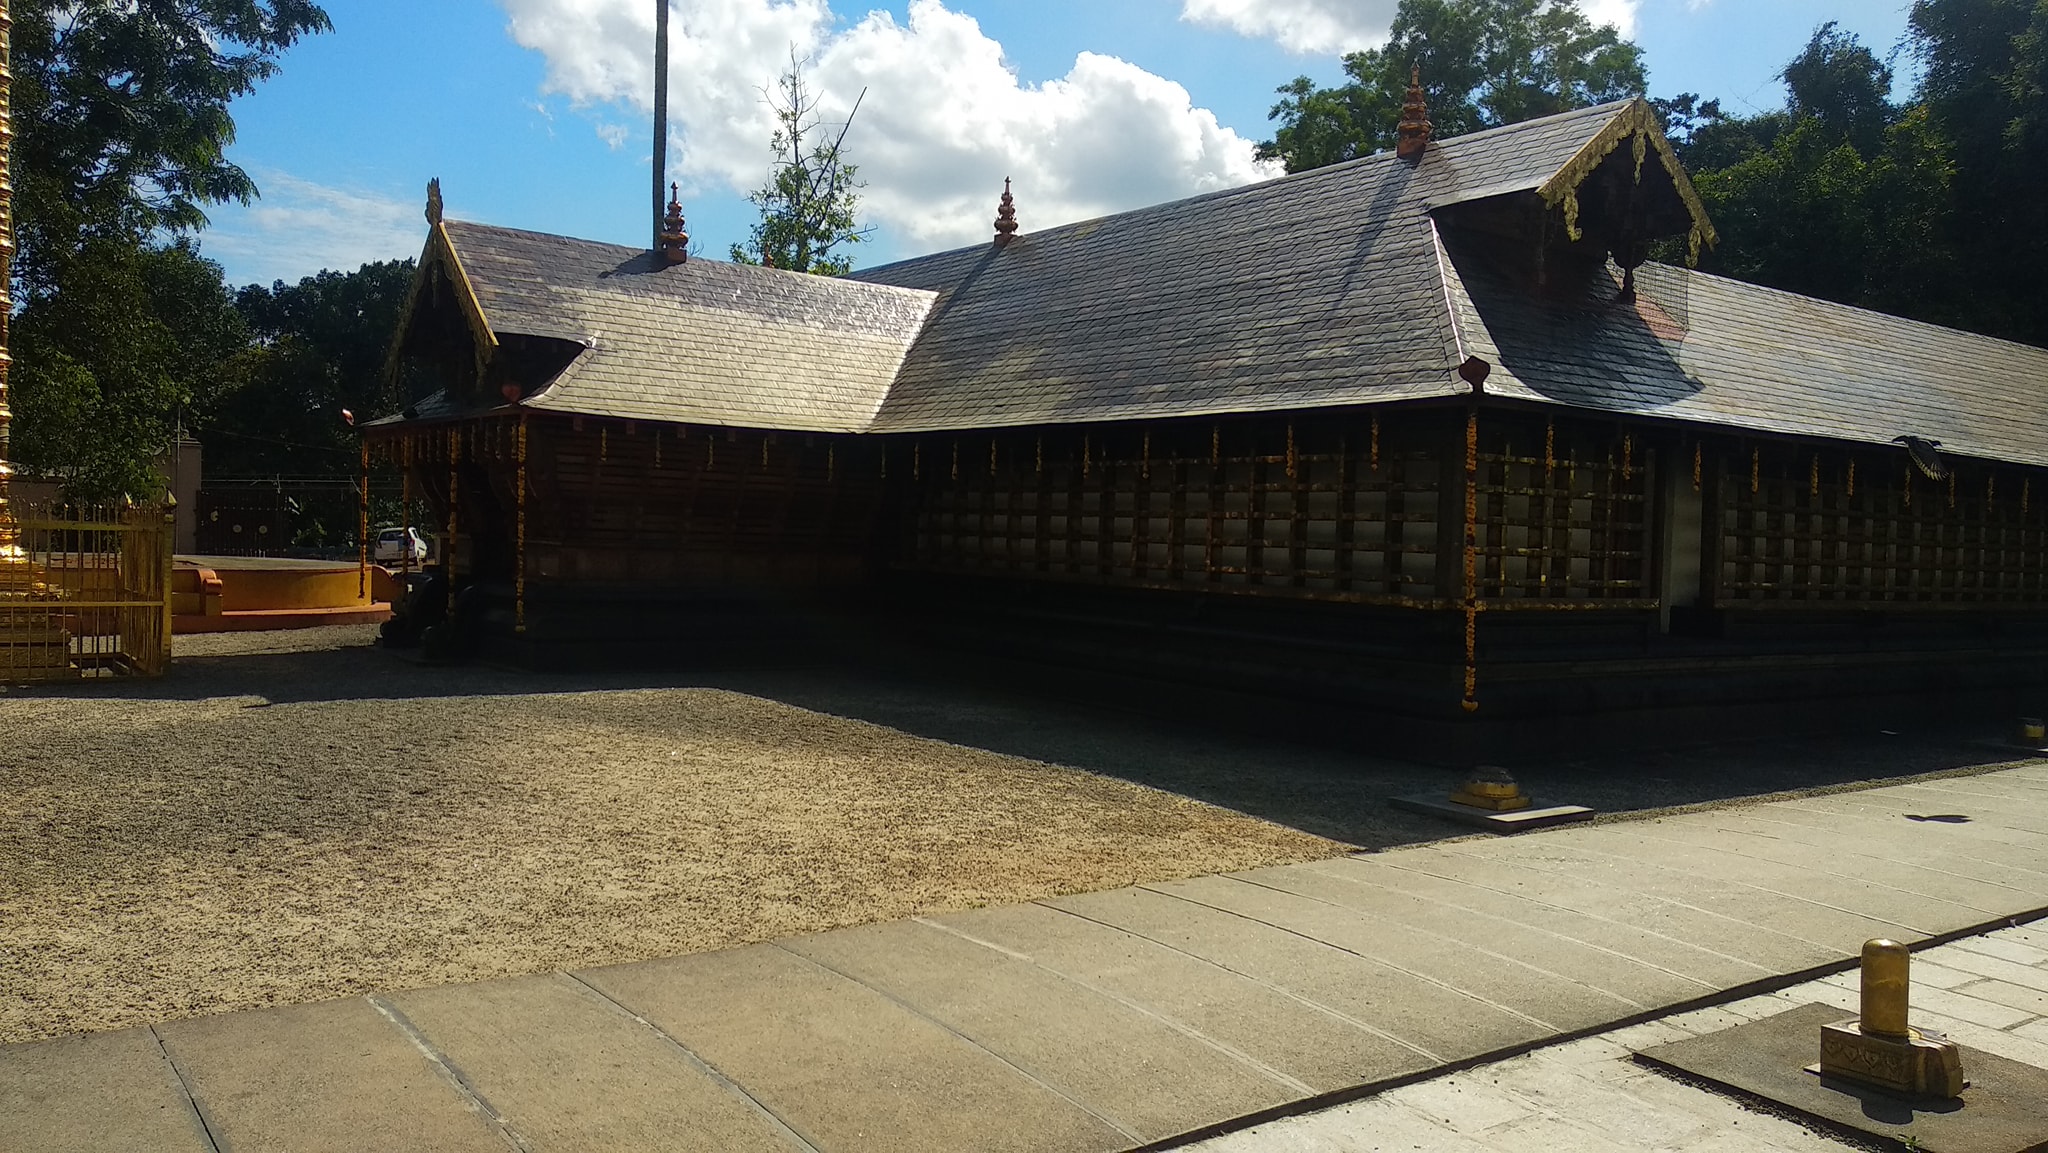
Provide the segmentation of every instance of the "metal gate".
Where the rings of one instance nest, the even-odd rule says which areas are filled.
[[[0,683],[59,681],[92,677],[161,675],[169,667],[173,514],[164,505],[82,506],[12,501],[0,513],[0,599]]]

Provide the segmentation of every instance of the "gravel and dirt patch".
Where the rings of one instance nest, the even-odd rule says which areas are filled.
[[[881,919],[1330,855],[1344,846],[1310,834],[1112,777],[933,740],[748,694],[707,687],[553,690],[559,682],[488,670],[419,668],[367,647],[368,630],[180,639],[180,669],[161,685],[0,695],[6,773],[0,775],[0,1043],[231,1009],[688,952]]]
[[[1352,747],[1291,743],[1282,731],[1230,731],[1066,701],[967,675],[949,658],[899,662],[893,670],[816,668],[687,675],[546,676],[485,668],[427,668],[371,646],[371,627],[179,638],[174,672],[163,680],[0,692],[0,1043],[250,1007],[683,953],[884,919],[1294,861],[1459,835],[1460,829],[1386,807],[1387,796],[1448,788],[1452,771],[1374,758],[1368,732]],[[1879,782],[1912,772],[1979,771],[2010,756],[1951,737],[1869,736],[1766,743],[1517,769],[1535,792],[1616,812]]]

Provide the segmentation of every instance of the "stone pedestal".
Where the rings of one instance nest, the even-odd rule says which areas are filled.
[[[1840,1078],[1910,1097],[1949,1098],[1957,1096],[1968,1085],[1962,1073],[1960,1049],[1944,1037],[1909,1028],[1902,1037],[1864,1031],[1861,1021],[1850,1021],[1821,1027],[1821,1061],[1808,1069],[1822,1076]]]

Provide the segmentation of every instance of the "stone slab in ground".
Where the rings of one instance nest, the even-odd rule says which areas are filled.
[[[1142,1142],[985,1049],[878,992],[773,944],[584,971],[576,975],[661,1030],[740,1086],[817,1149],[952,1153],[962,1149],[1109,1151]]]
[[[793,1153],[805,1146],[749,1098],[667,1039],[570,976],[557,974],[409,991],[379,998],[499,1115],[527,1153],[600,1153],[658,1148],[684,1132],[703,1147],[738,1153]]]
[[[1053,971],[932,926],[913,921],[854,928],[785,942],[784,947],[897,1000],[912,1011],[951,1030],[1146,1141],[1266,1109],[1314,1093],[1312,1088],[1150,1009],[1091,990]]]
[[[1434,794],[1391,797],[1388,802],[1394,808],[1440,818],[1448,821],[1497,833],[1508,834],[1589,820],[1596,814],[1594,809],[1584,806],[1532,800],[1528,808],[1510,811],[1491,811],[1453,802]]]
[[[1368,1024],[1265,982],[1145,938],[1040,903],[942,915],[928,921],[1027,960],[1108,995],[1145,1006],[1322,1093],[1415,1073],[1437,1063],[1427,1053]]]
[[[1912,1139],[1926,1153],[2026,1153],[2048,1144],[2048,1071],[1965,1046],[1962,1067],[1970,1083],[1955,1103],[1917,1103],[1807,1073],[1804,1066],[1818,1059],[1820,1027],[1845,1020],[1843,1009],[1825,1004],[1809,1004],[1754,1022],[1640,1051],[1636,1060],[1786,1108],[1855,1134],[1894,1140]]]
[[[1129,932],[1246,976],[1354,1020],[1366,1022],[1427,1054],[1432,1064],[1449,1063],[1540,1039],[1554,1032],[1549,1026],[1471,993],[1435,975],[1413,973],[1257,921],[1140,887],[1055,899],[1045,904]]]
[[[142,1027],[0,1048],[0,1150],[94,1150],[108,1153],[211,1153],[213,1147],[151,1029]]]
[[[373,1149],[432,1149],[440,1153],[504,1153],[507,1145],[501,1131],[366,998],[188,1019],[155,1026],[220,1148],[235,1150],[290,1150],[294,1153],[353,1153]]]

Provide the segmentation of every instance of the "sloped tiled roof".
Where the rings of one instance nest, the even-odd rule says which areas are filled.
[[[858,272],[855,278],[938,291],[941,297],[874,424],[876,431],[904,431],[1293,409],[1461,394],[1470,390],[1458,377],[1427,209],[1477,196],[1534,190],[1561,169],[1630,103],[1622,102],[1440,142],[1416,165],[1383,154],[1272,181],[1019,236],[1004,250],[984,245]]]
[[[1263,183],[1027,234],[1000,250],[984,244],[829,279],[702,261],[663,269],[643,250],[458,222],[443,227],[491,332],[573,340],[587,350],[524,404],[591,415],[813,431],[904,432],[1302,409],[1470,394],[1455,367],[1471,355],[1495,365],[1483,391],[1504,398],[1802,436],[1884,444],[1906,433],[1938,440],[1953,454],[2048,465],[2048,352],[1677,269],[1645,266],[1640,305],[1622,308],[1605,280],[1588,301],[1539,301],[1486,267],[1483,248],[1438,231],[1436,208],[1510,193],[1555,192],[1648,122],[1644,105],[1625,101],[1433,143],[1418,165],[1384,154]]]
[[[447,234],[492,332],[570,340],[588,349],[552,382],[525,400],[526,407],[601,416],[812,431],[857,431],[869,425],[933,299],[930,293],[709,261],[662,266],[646,250],[449,220]]]
[[[1444,246],[1452,305],[1465,350],[1496,366],[1485,383],[1486,394],[1636,416],[1663,418],[1787,435],[1884,445],[1905,434],[1938,440],[1945,454],[2048,466],[2048,350],[1900,318],[1670,266],[1646,265],[1638,273],[1638,303],[1619,304],[1619,275],[1600,280],[1587,300],[1541,302],[1518,290],[1454,242]]]

